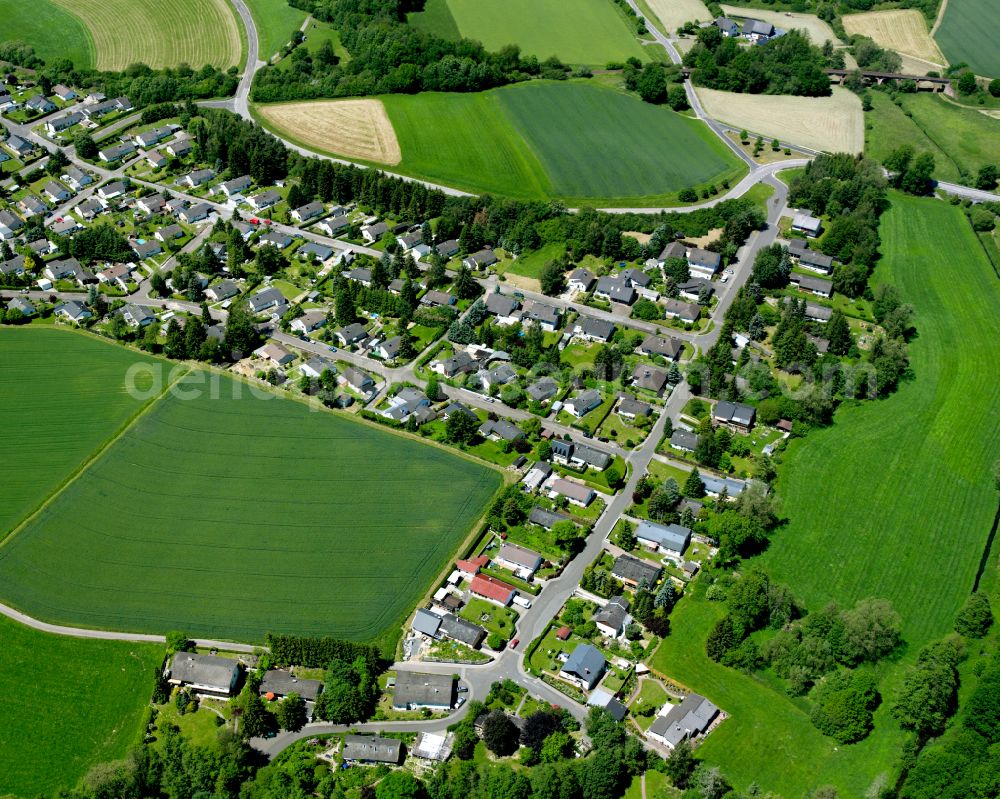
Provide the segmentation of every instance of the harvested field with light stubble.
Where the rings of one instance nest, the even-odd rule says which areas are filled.
[[[664,32],[669,34],[690,21],[709,21],[714,18],[702,0],[646,0],[650,9],[665,28]]]
[[[920,12],[912,9],[895,9],[889,10],[846,15],[841,18],[845,29],[850,36],[860,34],[869,37],[882,47],[893,50],[902,55],[939,65],[947,65],[947,60],[929,33],[927,24]]]
[[[828,40],[836,44],[842,43],[828,23],[813,14],[771,11],[761,9],[727,5],[723,4],[721,8],[728,18],[757,19],[786,30],[796,29],[804,31],[814,44],[821,45]]]
[[[864,146],[864,120],[860,100],[856,95],[841,87],[834,87],[832,96],[814,98],[784,95],[756,95],[732,93],[703,88],[697,88],[697,94],[708,115],[726,123],[769,138],[775,138],[815,150],[860,153]]]
[[[350,158],[356,158],[389,165],[398,164],[402,157],[399,143],[382,101],[375,99],[358,99],[301,103],[288,103],[260,106],[258,110],[265,119],[285,131],[294,131],[294,136],[301,144],[321,150],[331,150]]]
[[[185,62],[196,70],[207,64],[223,69],[240,64],[242,50],[241,33],[231,5],[225,0],[90,0],[84,4],[76,0],[53,0],[60,6],[79,18],[91,33],[96,55],[96,68],[100,70],[123,70],[132,63],[142,62],[153,68],[175,67]],[[127,35],[122,35],[123,25],[127,28]]]

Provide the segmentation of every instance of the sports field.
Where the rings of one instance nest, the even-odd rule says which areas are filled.
[[[864,146],[864,117],[860,100],[857,95],[841,87],[832,87],[832,96],[815,98],[786,95],[754,95],[726,92],[699,87],[696,91],[708,115],[726,123],[770,139],[775,138],[815,150],[833,152],[861,152]]]
[[[929,33],[927,23],[923,15],[915,9],[894,9],[844,15],[842,21],[846,31],[850,36],[860,34],[871,38],[880,46],[934,65],[947,65],[945,57]]]
[[[82,3],[77,0],[53,0],[57,4],[80,19],[89,31],[95,53],[96,67],[102,70],[121,70],[133,63],[142,62],[154,68],[173,66],[186,63],[196,69],[208,64],[221,68],[239,65],[241,57],[241,32],[233,10],[228,0],[91,0]]]
[[[948,0],[944,15],[933,37],[952,63],[966,62],[977,74],[993,78],[1000,77],[1000,54],[995,27],[997,8],[994,0]]]
[[[398,140],[402,160],[394,168],[403,173],[473,192],[492,193],[527,199],[557,197],[571,201],[649,205],[675,203],[677,190],[718,180],[722,177],[737,178],[743,170],[733,155],[701,123],[610,88],[582,82],[533,82],[480,93],[422,93],[418,95],[392,95],[381,98]],[[357,135],[317,127],[310,143],[338,155],[352,156],[342,142],[361,138],[371,125],[363,115],[357,115]],[[309,146],[296,126],[279,126],[269,118],[268,106],[258,106],[259,114],[282,134]]]
[[[121,758],[129,747],[141,742],[144,706],[150,701],[155,673],[163,658],[162,646],[78,639],[36,632],[0,615],[0,707],[2,711],[0,735],[0,794],[27,798],[54,794],[57,790],[73,788],[93,764]]]
[[[453,38],[455,29],[460,36],[482,42],[488,50],[498,50],[507,45],[517,44],[523,54],[545,59],[554,55],[565,63],[602,66],[611,61],[621,62],[633,56],[645,61],[649,60],[634,31],[610,0],[575,0],[571,3],[561,0],[430,0],[427,10],[410,15],[410,20],[416,27]]]
[[[372,640],[395,626],[446,564],[501,481],[497,473],[444,450],[271,395],[253,396],[247,386],[222,375],[211,386],[199,370],[178,384],[184,394],[170,393],[151,403],[133,425],[21,530],[0,546],[0,599],[34,616],[70,625],[151,632],[183,629],[192,634],[258,642],[268,630]],[[22,402],[35,393],[30,380],[17,386]],[[7,450],[4,458],[15,468],[21,459]]]
[[[24,328],[6,327],[0,330],[0,415],[3,420],[4,457],[0,461],[0,539],[78,469],[80,465],[145,405],[132,397],[125,390],[124,374],[134,362],[153,362],[123,348],[111,347],[93,337],[69,334],[54,328]]]
[[[750,8],[739,6],[733,6],[722,4],[721,7],[726,16],[741,19],[751,18],[767,22],[779,28],[786,30],[796,29],[804,31],[814,44],[821,45],[826,41],[830,41],[836,44],[843,44],[828,23],[822,20],[814,14],[770,11],[757,8]]]
[[[3,32],[0,36],[4,41],[21,41],[33,46],[37,55],[47,62],[60,58],[67,58],[80,68],[93,68],[95,61],[94,46],[89,31],[77,17],[65,10],[54,0],[38,0],[34,2],[3,2]]]
[[[662,32],[668,35],[672,34],[687,22],[700,22],[713,20],[712,14],[701,0],[647,0],[647,4],[655,17],[660,21]]]
[[[956,182],[960,180],[962,169],[973,177],[983,165],[1000,163],[1000,121],[970,108],[963,108],[937,95],[924,94],[900,95],[902,108],[896,106],[881,92],[871,92],[874,108],[866,116],[866,155],[881,161],[894,149],[905,142],[911,144],[917,152],[931,152],[935,158],[935,176],[942,181]]]
[[[251,12],[259,39],[259,58],[263,61],[267,61],[281,49],[291,39],[293,32],[300,29],[307,16],[306,12],[288,5],[287,0],[244,0]]]

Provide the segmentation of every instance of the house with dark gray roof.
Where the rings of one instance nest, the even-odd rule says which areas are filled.
[[[450,239],[438,244],[435,248],[439,255],[445,258],[451,258],[459,252],[460,246],[458,241],[454,239]]]
[[[684,299],[693,302],[708,301],[714,293],[714,288],[711,282],[703,278],[694,277],[677,285],[678,293]]]
[[[350,763],[379,764],[386,764],[399,765],[402,755],[402,744],[399,740],[365,735],[345,735],[341,754],[344,761]]]
[[[453,675],[422,673],[399,669],[396,674],[392,703],[393,708],[399,710],[411,710],[426,708],[439,710],[451,708],[454,702],[455,692],[455,681]]]
[[[578,267],[570,273],[567,284],[570,291],[581,293],[589,292],[596,279],[595,276],[589,269]]]
[[[554,525],[564,521],[570,521],[571,517],[569,515],[535,506],[529,514],[528,522],[539,525],[545,529],[551,529]]]
[[[832,309],[829,307],[807,302],[805,310],[806,318],[815,321],[825,323],[829,321],[832,315]]]
[[[600,651],[590,644],[582,643],[577,646],[563,665],[560,671],[560,676],[583,689],[590,691],[600,682],[606,668],[606,659]]]
[[[323,203],[316,201],[312,201],[291,211],[291,217],[301,223],[305,223],[317,218],[323,214],[325,210]]]
[[[361,323],[353,323],[335,331],[335,335],[343,346],[349,346],[364,340],[369,336],[366,329]]]
[[[661,395],[667,383],[667,373],[663,370],[642,363],[638,363],[635,368],[632,375],[633,385],[637,388],[652,392],[657,395]]]
[[[448,378],[470,371],[475,368],[475,362],[467,352],[463,351],[458,351],[451,357],[435,363],[430,368]]]
[[[548,304],[535,301],[528,301],[524,303],[521,315],[522,322],[529,322],[537,324],[545,331],[552,332],[557,328],[560,322],[561,314],[561,310]]]
[[[453,613],[448,613],[441,617],[440,631],[443,636],[474,648],[478,646],[486,635],[485,629],[474,623],[461,618]]]
[[[792,273],[790,277],[791,282],[797,285],[799,289],[817,296],[828,298],[833,294],[833,285],[832,281],[825,279],[796,273]]]
[[[616,558],[611,573],[613,577],[630,587],[635,588],[640,585],[655,586],[662,573],[662,566],[627,554],[623,554]]]
[[[526,388],[526,393],[530,399],[538,402],[542,402],[553,397],[558,393],[559,385],[556,380],[551,377],[545,376]]]
[[[629,282],[617,276],[602,276],[598,280],[594,290],[594,296],[612,302],[632,305],[637,298],[637,293]]]
[[[614,324],[606,320],[589,317],[581,317],[574,326],[573,331],[574,335],[589,341],[598,342],[608,342],[614,334],[615,328]]]
[[[7,311],[18,311],[24,316],[28,317],[33,316],[36,312],[36,308],[28,299],[21,297],[15,297],[8,301],[7,306]]]
[[[421,608],[416,611],[411,627],[415,631],[433,638],[438,638],[440,634],[439,630],[442,621],[442,617],[435,614],[428,610]]]
[[[361,230],[364,240],[369,243],[373,243],[379,240],[383,235],[389,231],[389,227],[384,223],[381,222],[364,226]]]
[[[479,434],[485,438],[489,438],[499,441],[515,441],[524,438],[525,434],[519,427],[508,420],[504,419],[499,419],[495,421],[487,420],[479,429]]]
[[[755,423],[756,409],[748,405],[720,400],[713,409],[712,414],[713,423],[724,426],[736,432],[744,434],[749,433]]]
[[[174,685],[190,687],[197,692],[227,697],[233,695],[240,675],[239,664],[236,660],[191,652],[176,652],[171,663],[169,682]]]
[[[668,705],[664,707],[665,713],[661,712],[647,730],[647,737],[665,745],[672,750],[683,741],[698,738],[704,735],[719,714],[718,708],[706,698],[696,694],[689,694],[679,705]]]
[[[489,249],[483,249],[464,258],[462,262],[465,266],[472,270],[482,270],[497,263],[499,260],[493,250]]]
[[[629,600],[622,596],[611,596],[606,605],[593,615],[592,620],[602,634],[611,638],[619,638],[624,632],[625,628],[633,619],[628,613],[629,605]]]
[[[569,413],[578,418],[580,418],[599,407],[602,403],[602,397],[599,391],[592,389],[582,391],[574,397],[565,401],[563,406]]]
[[[640,345],[638,349],[640,353],[649,356],[659,355],[670,360],[677,360],[683,352],[683,343],[677,339],[671,338],[666,338],[653,335],[649,335]]]
[[[624,419],[633,420],[637,418],[648,418],[652,413],[652,407],[647,403],[638,400],[628,395],[623,395],[620,399],[616,411],[618,416]]]
[[[643,520],[635,532],[635,536],[640,543],[654,551],[668,551],[678,554],[683,554],[690,541],[692,531],[688,528],[678,524],[661,525],[653,522]]]
[[[493,562],[509,570],[522,579],[530,580],[536,571],[541,567],[543,560],[542,556],[538,553],[513,543],[503,542],[496,556],[492,557]]]
[[[721,266],[721,257],[719,253],[699,248],[693,248],[687,252],[687,258],[690,271],[698,275],[709,279],[717,273]]]
[[[298,694],[303,699],[310,702],[315,701],[324,686],[320,680],[298,678],[292,672],[285,670],[272,669],[265,672],[259,687],[259,695],[266,697],[270,694],[276,697],[285,697],[293,693]]]
[[[666,318],[678,318],[682,321],[692,324],[697,321],[702,311],[698,305],[677,300],[671,298],[664,301],[664,314]]]
[[[252,313],[258,314],[270,309],[286,305],[287,301],[284,296],[277,288],[270,287],[260,291],[249,298],[248,305]]]
[[[507,325],[512,324],[517,320],[514,314],[519,307],[520,303],[516,298],[498,293],[491,293],[486,300],[486,308],[489,313],[496,317],[496,323],[502,325]]]
[[[690,452],[694,452],[697,446],[698,440],[698,436],[694,433],[690,431],[682,429],[676,429],[672,432],[669,444],[673,448],[681,451]]]

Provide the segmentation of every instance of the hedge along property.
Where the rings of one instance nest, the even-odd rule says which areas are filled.
[[[191,634],[259,642],[267,631],[330,635],[360,640],[395,638],[395,626],[447,562],[501,482],[497,472],[431,446],[328,413],[311,413],[304,404],[272,395],[250,394],[245,383],[196,369],[177,384],[180,389],[150,401],[127,429],[0,546],[3,600],[32,615],[77,626],[160,633],[180,627]],[[7,478],[37,456],[37,447],[7,454],[2,471]],[[27,404],[39,385],[29,376],[15,383],[16,399]],[[36,331],[27,329],[3,348],[32,347],[37,356]],[[85,358],[64,368],[66,380],[84,380],[90,363]],[[46,342],[54,350],[75,334],[47,331]],[[34,440],[44,444],[44,430]]]

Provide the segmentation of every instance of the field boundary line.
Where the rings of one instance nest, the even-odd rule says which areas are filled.
[[[113,434],[79,465],[44,499],[16,525],[7,532],[0,541],[0,554],[4,547],[73,483],[83,475],[95,461],[99,458],[147,413],[164,398],[177,382],[192,372],[191,368],[186,366],[183,372],[161,390],[159,395],[142,406],[117,429]]]
[[[942,1],[933,25],[930,30],[929,33],[932,38],[934,37],[942,22],[948,5],[948,0],[942,0]]]

